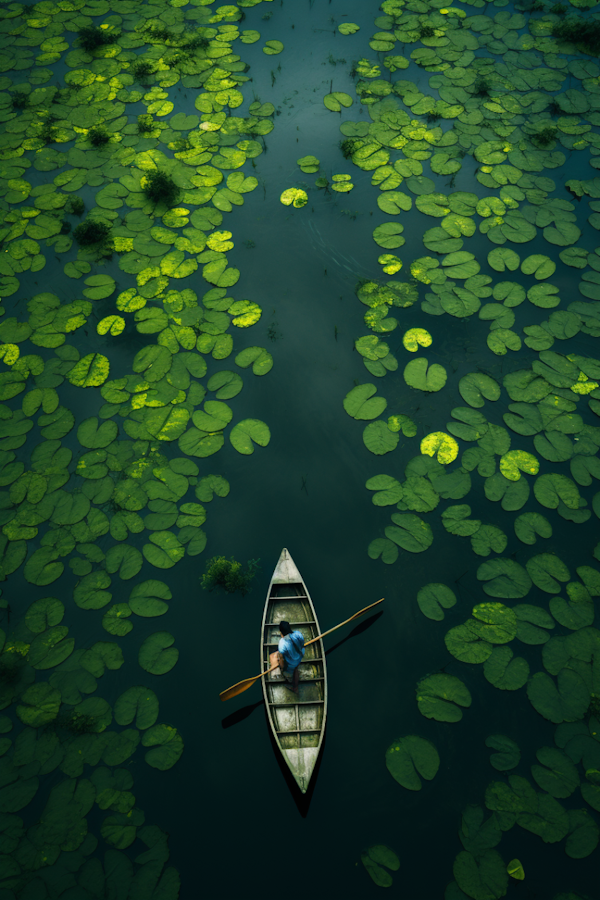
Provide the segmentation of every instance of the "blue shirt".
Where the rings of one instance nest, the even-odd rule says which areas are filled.
[[[305,653],[304,642],[304,638],[301,632],[297,630],[281,638],[278,645],[278,649],[284,658],[288,670],[292,670],[296,668],[301,661]]]

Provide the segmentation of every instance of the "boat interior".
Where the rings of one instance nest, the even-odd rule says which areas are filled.
[[[285,676],[277,669],[267,677],[266,690],[270,716],[283,751],[297,751],[303,748],[318,748],[321,740],[325,703],[325,672],[322,641],[319,641],[306,648],[304,659],[299,667],[299,691],[296,695],[289,687]],[[280,636],[278,623],[286,619],[294,630],[298,630],[304,635],[305,644],[319,633],[303,583],[272,584],[265,622],[265,632],[263,636],[263,668],[270,668],[270,654],[276,651]]]

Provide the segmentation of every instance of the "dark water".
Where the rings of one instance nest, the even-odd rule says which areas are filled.
[[[486,785],[505,776],[491,768],[485,738],[496,733],[512,736],[521,749],[522,761],[513,772],[528,778],[538,748],[553,745],[555,726],[533,710],[525,691],[498,691],[483,678],[482,667],[459,662],[447,652],[443,636],[486,598],[475,573],[483,560],[443,528],[439,509],[425,516],[435,535],[431,548],[422,556],[402,551],[394,566],[367,557],[368,542],[382,535],[391,511],[373,506],[364,481],[383,471],[400,479],[426,433],[445,430],[452,408],[464,405],[457,387],[461,377],[480,368],[500,382],[506,372],[529,367],[539,354],[529,348],[498,358],[486,348],[487,323],[476,318],[431,317],[415,306],[394,311],[401,325],[386,338],[401,367],[378,380],[365,370],[353,342],[367,331],[355,292],[356,280],[381,277],[371,231],[388,217],[378,209],[370,174],[341,157],[339,119],[321,100],[331,89],[355,94],[349,67],[355,59],[378,57],[367,45],[378,6],[355,0],[291,0],[251,8],[240,27],[260,30],[262,39],[253,45],[236,44],[253,80],[242,87],[245,103],[233,113],[247,116],[253,93],[276,106],[275,128],[265,139],[266,151],[243,169],[261,182],[224,220],[237,246],[227,256],[242,275],[232,294],[261,305],[261,323],[234,335],[234,351],[260,344],[274,356],[274,369],[263,379],[244,372],[244,391],[230,402],[236,419],[254,417],[269,423],[271,444],[246,458],[227,442],[216,457],[198,461],[202,472],[223,474],[231,484],[230,496],[207,503],[207,549],[201,556],[187,557],[166,573],[145,563],[139,578],[162,578],[174,591],[169,613],[159,620],[136,618],[133,632],[125,638],[106,637],[97,614],[76,608],[70,597],[77,579],[67,567],[56,587],[32,587],[19,568],[4,586],[14,622],[34,600],[53,594],[67,604],[65,622],[81,647],[112,639],[122,646],[126,664],[100,680],[98,694],[112,704],[132,684],[145,684],[159,695],[160,721],[175,725],[185,740],[185,751],[173,769],[161,773],[145,765],[141,746],[130,763],[137,806],[169,836],[170,860],[182,876],[181,898],[256,898],[275,892],[290,897],[370,897],[378,892],[359,860],[362,850],[378,843],[394,849],[401,863],[390,892],[407,900],[439,900],[451,881],[462,811],[469,803],[483,806]],[[324,630],[384,596],[383,612],[327,638],[330,706],[324,748],[309,794],[300,798],[273,748],[259,686],[223,705],[217,695],[229,685],[259,671],[259,622],[271,572],[284,545],[290,551],[310,591]],[[505,863],[518,856],[527,872],[524,884],[509,880],[506,896],[546,899],[564,891],[597,898],[598,849],[585,859],[570,859],[562,849],[515,825],[496,847]],[[521,512],[541,511],[551,519],[554,537],[531,548],[516,540],[512,514],[485,499],[483,480],[473,473],[467,502],[473,517],[502,528],[510,540],[503,555],[524,564],[536,552],[558,553],[571,569],[593,563],[592,550],[599,536],[595,517],[578,526],[539,506],[532,495]],[[341,402],[355,383],[375,381],[391,412],[411,415],[419,426],[416,438],[402,438],[393,455],[379,458],[368,452],[361,439],[364,424],[347,416]],[[413,733],[433,741],[442,759],[438,774],[416,794],[393,782],[385,766],[385,750],[396,738]],[[457,724],[424,719],[414,699],[417,680],[442,670],[461,679],[471,691],[472,705]],[[400,341],[410,327],[426,327],[434,339],[426,358],[447,368],[448,384],[437,394],[410,389],[401,375],[409,356]],[[207,558],[216,554],[261,561],[261,570],[246,598],[202,591],[198,582]],[[49,252],[45,271],[21,276],[21,291],[4,301],[9,315],[18,315],[35,290],[52,289],[65,301],[80,296],[80,283],[66,279]],[[91,329],[71,340],[82,354],[96,350],[111,356],[111,378],[128,373],[133,355],[148,341],[133,331],[108,347]],[[180,660],[168,675],[154,677],[137,667],[137,649],[157,629],[173,634]],[[416,603],[417,591],[428,582],[444,582],[459,598],[442,623],[425,619]],[[296,158],[314,153],[326,174],[352,173],[352,193],[327,195],[296,168]],[[401,215],[407,243],[396,252],[406,263],[400,278],[409,278],[410,260],[427,254],[421,234],[440,222],[414,212]],[[84,392],[64,384],[60,400],[80,418],[96,414],[103,402],[97,390]],[[461,190],[490,195],[474,178],[475,162],[468,154],[452,188],[425,168],[439,191]],[[564,199],[566,178],[594,178],[585,152],[549,174]],[[50,790],[65,778],[58,769],[45,777],[33,804],[20,814],[30,826],[38,820]],[[494,280],[525,280],[519,272],[496,275],[484,261],[493,245],[481,234],[464,243]],[[565,296],[561,309],[577,298],[577,270],[560,264],[552,280]],[[594,357],[597,339],[582,333],[552,349]],[[278,199],[285,188],[310,185],[308,205],[301,210],[283,206]],[[515,331],[547,319],[548,311],[527,304],[517,309]],[[545,242],[539,229],[537,239],[515,248],[522,256],[544,252],[558,261],[558,249]],[[506,394],[482,410],[490,422],[501,426],[509,401]],[[519,643],[514,655],[526,657],[533,673],[542,669],[540,648]],[[429,73],[413,65],[391,77],[411,79],[427,94]],[[579,245],[591,251],[598,241],[578,207]],[[132,584],[114,576],[112,603],[126,603]],[[122,291],[134,281],[119,270],[115,261],[106,268]],[[340,119],[371,121],[357,99]],[[266,57],[260,49],[271,38],[285,43],[282,55]],[[199,273],[170,287],[190,286],[200,294],[207,288]],[[345,20],[361,25],[359,34],[345,38],[335,30]],[[90,831],[99,836],[103,815],[96,806],[88,817]],[[548,597],[535,586],[523,601],[547,606]],[[193,89],[172,110],[194,114]],[[531,439],[512,434],[512,449],[532,450]],[[568,810],[585,807],[578,791],[562,803]],[[216,364],[209,359],[209,372],[234,367],[232,359]],[[565,472],[565,465],[543,462],[542,472]],[[21,897],[20,889],[0,889],[1,900]],[[114,312],[113,298],[100,302],[100,316]],[[146,848],[139,840],[125,851],[133,859]],[[34,185],[54,175],[30,171]],[[584,398],[577,411],[593,426]],[[146,538],[132,534],[127,542],[141,548]],[[580,489],[591,506],[594,487]],[[41,439],[30,437],[22,458]],[[62,442],[77,450],[74,432]],[[105,551],[113,542],[107,535],[98,542]],[[54,67],[60,78],[67,69],[60,60]],[[69,897],[93,896],[76,887]],[[101,840],[95,855],[101,859],[107,845]],[[410,44],[392,51],[410,56]],[[140,103],[126,112],[144,112]]]

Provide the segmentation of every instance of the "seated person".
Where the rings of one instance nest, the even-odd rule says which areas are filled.
[[[281,638],[278,645],[278,653],[279,665],[282,671],[287,671],[292,677],[291,689],[294,693],[298,693],[299,675],[298,667],[305,653],[304,638],[301,632],[297,630],[293,631],[288,621],[281,621],[279,624]]]

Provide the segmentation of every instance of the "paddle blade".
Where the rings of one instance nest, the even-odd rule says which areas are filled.
[[[234,697],[250,688],[261,676],[259,675],[240,682],[232,686],[219,694],[221,701],[225,701]]]

